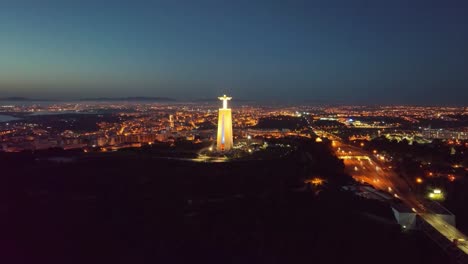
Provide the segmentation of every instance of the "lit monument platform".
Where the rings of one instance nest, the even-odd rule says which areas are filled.
[[[228,151],[232,149],[233,145],[233,138],[232,121],[232,117],[231,110],[227,106],[227,101],[232,99],[232,97],[228,97],[225,95],[222,97],[218,97],[223,103],[223,108],[219,109],[218,125],[217,138],[217,151]]]

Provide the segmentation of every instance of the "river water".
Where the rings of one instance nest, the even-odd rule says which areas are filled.
[[[12,116],[4,115],[0,115],[0,122],[8,122],[18,120],[21,118],[17,118]]]

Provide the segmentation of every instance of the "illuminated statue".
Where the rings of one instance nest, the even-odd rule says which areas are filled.
[[[227,151],[233,148],[233,143],[232,119],[231,110],[227,106],[227,101],[232,99],[232,97],[228,97],[225,95],[222,97],[218,97],[223,103],[223,108],[219,109],[218,125],[217,140],[217,151]]]

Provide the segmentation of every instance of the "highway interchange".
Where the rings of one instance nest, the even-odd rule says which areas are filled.
[[[332,147],[334,148],[336,155],[344,161],[346,172],[350,174],[356,181],[369,184],[378,189],[385,191],[404,202],[407,205],[419,216],[430,225],[462,251],[468,255],[468,237],[461,232],[455,227],[447,223],[441,216],[434,213],[427,205],[429,202],[424,198],[419,196],[412,191],[408,183],[394,171],[391,162],[387,161],[392,157],[387,157],[380,154],[375,151],[372,153],[368,152],[362,148],[346,144],[338,137],[329,133],[315,130],[317,134],[332,140]]]

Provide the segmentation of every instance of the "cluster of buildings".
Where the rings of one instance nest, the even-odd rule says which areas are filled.
[[[432,129],[428,128],[426,129],[422,129],[421,133],[424,138],[433,139],[437,139],[456,140],[468,140],[468,129],[459,130],[437,129]]]
[[[358,116],[363,117],[385,117],[402,118],[417,123],[419,119],[444,119],[448,121],[454,121],[452,116],[462,114],[468,114],[468,109],[465,107],[449,107],[427,106],[339,106],[323,107],[323,108],[323,113],[331,116],[340,117]]]
[[[384,136],[389,139],[399,141],[406,139],[411,143],[415,141],[419,143],[430,143],[434,139],[463,141],[468,139],[468,111],[466,107],[434,107],[412,106],[334,106],[332,107],[324,107],[320,110],[315,110],[317,114],[313,116],[317,128],[337,135],[343,138],[347,138],[351,141],[358,140],[371,140],[372,138]]]
[[[45,105],[0,105],[1,115],[13,115],[16,119],[10,122],[0,122],[0,150],[7,151],[35,150],[58,147],[66,149],[92,147],[105,147],[116,149],[123,147],[142,145],[157,141],[168,142],[182,139],[196,142],[216,140],[216,148],[220,151],[232,149],[235,138],[258,137],[281,137],[289,135],[309,136],[308,131],[304,133],[287,128],[260,128],[256,126],[261,118],[267,118],[287,116],[305,118],[314,129],[323,130],[351,140],[367,140],[384,135],[392,138],[416,140],[427,142],[433,139],[460,140],[468,140],[468,132],[466,127],[435,129],[424,128],[421,122],[429,120],[459,122],[456,117],[468,115],[467,108],[446,107],[380,106],[371,107],[367,106],[265,106],[239,105],[233,110],[227,107],[231,97],[224,96],[219,98],[224,104],[219,110],[211,103],[127,103],[123,102],[97,103],[53,103]],[[93,129],[83,129],[78,125],[71,127],[68,126],[76,120],[58,120],[66,125],[58,126],[49,123],[47,115],[56,116],[63,114],[100,116]],[[29,117],[43,115],[40,120]]]
[[[72,104],[66,103],[61,106],[51,104],[47,106],[35,105],[28,105],[22,106],[10,105],[0,108],[6,116],[10,113],[21,116],[10,122],[0,122],[0,151],[15,152],[26,150],[36,150],[54,148],[73,149],[91,147],[99,147],[107,150],[111,150],[125,147],[136,147],[157,141],[164,142],[172,142],[176,140],[185,140],[197,142],[217,139],[217,123],[222,122],[223,126],[219,126],[223,144],[219,149],[228,150],[233,147],[233,127],[239,130],[256,125],[261,116],[258,108],[243,106],[236,111],[236,120],[232,119],[231,109],[227,109],[227,98],[222,109],[214,110],[212,104],[141,104],[137,103],[129,104],[122,103],[92,104]],[[76,121],[68,115],[58,121],[59,125],[50,125],[49,115],[55,118],[63,114],[103,116],[96,123],[95,129],[83,129],[77,124],[74,129],[63,128]],[[40,119],[30,117],[38,115],[42,115]],[[240,136],[248,136],[244,133],[239,133]]]

